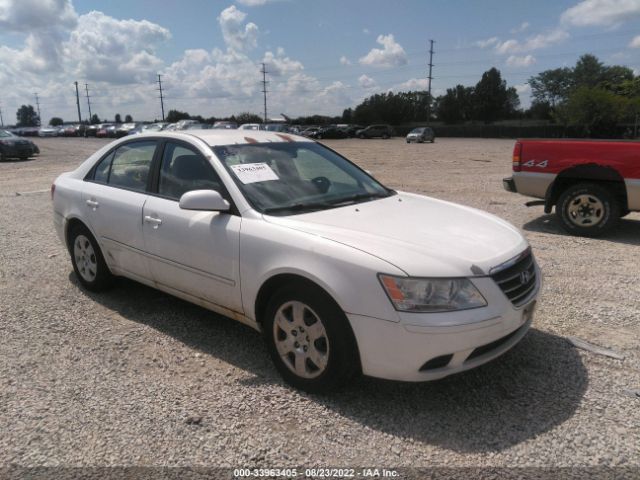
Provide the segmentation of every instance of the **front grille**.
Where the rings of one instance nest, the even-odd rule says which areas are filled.
[[[537,282],[534,258],[530,250],[528,250],[513,262],[508,262],[506,266],[495,273],[491,274],[491,277],[515,306],[520,306],[524,304],[534,290]]]

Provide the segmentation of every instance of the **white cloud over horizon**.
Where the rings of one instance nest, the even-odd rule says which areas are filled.
[[[393,34],[386,35],[379,35],[375,41],[382,46],[382,49],[376,48],[371,49],[368,54],[359,59],[359,64],[364,65],[385,68],[390,68],[404,65],[408,63],[407,56],[402,46],[396,42]]]

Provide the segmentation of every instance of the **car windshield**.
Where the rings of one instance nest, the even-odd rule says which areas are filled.
[[[412,130],[411,133],[422,133],[426,130],[423,128],[416,128]]]
[[[219,146],[211,148],[234,179],[245,196],[255,209],[263,213],[274,215],[286,215],[333,208],[389,196],[396,193],[385,187],[355,165],[331,150],[314,142],[285,142],[281,143],[265,143]]]
[[[0,137],[12,137],[13,135],[9,132],[4,130],[0,130]]]

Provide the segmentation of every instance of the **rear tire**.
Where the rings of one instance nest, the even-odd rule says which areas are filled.
[[[613,194],[606,188],[600,185],[592,183],[582,183],[569,186],[559,197],[556,207],[556,213],[564,229],[570,234],[588,237],[598,237],[608,232],[615,227],[619,220],[621,207]]]
[[[360,365],[356,342],[347,318],[344,313],[326,293],[312,284],[302,282],[283,287],[274,294],[266,307],[263,325],[263,331],[268,350],[277,369],[286,382],[296,388],[313,393],[327,392],[342,386],[359,371]]]
[[[69,247],[73,268],[77,278],[81,285],[88,290],[96,292],[103,291],[111,287],[115,278],[107,266],[98,244],[93,236],[86,226],[80,224],[73,227],[69,233]]]

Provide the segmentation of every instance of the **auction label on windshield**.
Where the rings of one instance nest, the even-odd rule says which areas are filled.
[[[244,184],[269,181],[274,180],[278,180],[279,178],[275,172],[265,163],[252,163],[248,164],[243,164],[231,165],[230,167],[240,181]]]

